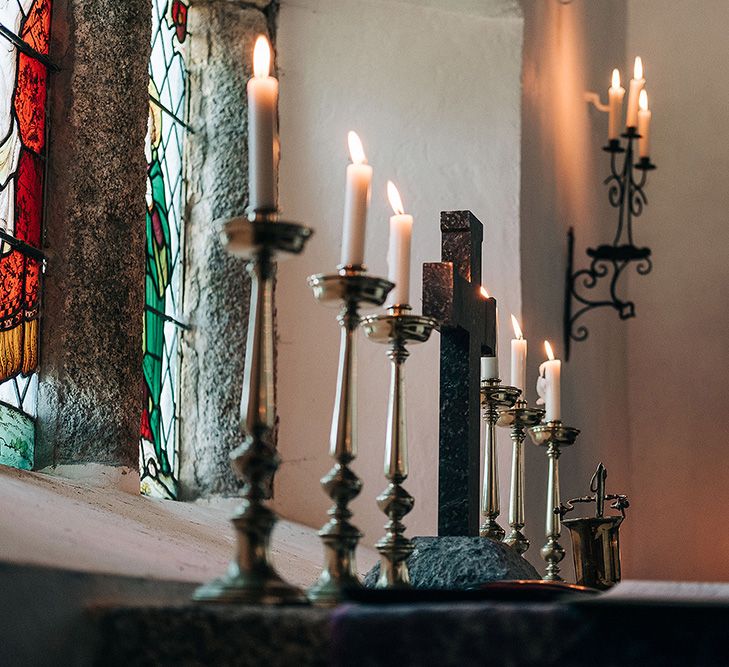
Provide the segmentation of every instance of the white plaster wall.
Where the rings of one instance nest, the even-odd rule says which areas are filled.
[[[569,5],[552,0],[522,0],[525,20],[522,126],[521,255],[524,325],[529,341],[529,397],[534,401],[537,364],[544,358],[542,340],[549,339],[563,359],[562,326],[568,227],[575,227],[575,268],[587,265],[586,247],[611,241],[617,216],[608,203],[603,180],[609,172],[609,163],[602,149],[607,133],[607,117],[584,103],[585,90],[599,90],[604,100],[613,67],[624,65],[626,12],[624,1],[573,0]],[[566,422],[583,430],[575,446],[564,452],[560,460],[563,499],[587,494],[591,475],[601,459],[609,469],[609,489],[630,492],[626,350],[626,324],[619,321],[615,311],[592,311],[582,322],[591,329],[588,341],[573,344],[571,360],[563,365],[562,417]],[[544,542],[547,461],[544,451],[526,444],[526,533],[533,543],[527,557],[539,570],[544,569],[538,550]],[[570,552],[562,563],[566,578],[573,576]],[[562,543],[566,548],[570,540],[565,528]],[[636,577],[628,568],[625,576]],[[632,547],[626,541],[625,552]]]
[[[327,450],[335,383],[339,333],[334,313],[315,303],[304,281],[307,274],[334,270],[339,260],[348,129],[359,131],[375,173],[365,257],[372,273],[385,275],[389,209],[385,196],[385,181],[392,178],[400,188],[408,211],[415,216],[413,250],[412,303],[420,309],[422,262],[440,260],[439,211],[470,208],[485,224],[484,279],[490,291],[498,296],[502,313],[502,338],[507,339],[508,312],[521,313],[519,266],[520,90],[522,22],[517,4],[506,0],[482,2],[431,0],[425,3],[372,0],[284,0],[280,12],[277,45],[281,84],[280,116],[282,151],[280,194],[284,214],[315,226],[316,234],[304,255],[281,265],[277,301],[280,334],[278,396],[281,422],[279,444],[284,463],[277,476],[276,507],[285,516],[316,527],[322,525],[329,502],[317,482],[331,465]],[[406,486],[416,498],[416,507],[406,521],[410,535],[434,534],[436,528],[438,420],[438,337],[414,349],[407,365],[411,470]],[[360,452],[353,467],[364,480],[364,491],[354,504],[356,524],[366,533],[365,543],[373,543],[382,533],[383,518],[373,499],[384,488],[383,463],[388,372],[384,348],[360,340]],[[502,490],[506,494],[508,478],[508,440],[503,438]]]
[[[729,93],[726,76],[729,59],[729,4],[723,0],[704,0],[700,3],[628,0],[628,52],[643,55],[653,118],[653,153],[658,169],[650,175],[647,191],[651,204],[635,226],[636,240],[654,250],[654,272],[647,277],[631,277],[631,294],[636,302],[638,315],[628,328],[628,339],[632,492],[633,510],[626,526],[631,548],[624,553],[631,577],[729,580],[729,506],[726,501],[729,490],[729,412],[726,405],[729,362],[729,263],[726,256],[729,245]]]

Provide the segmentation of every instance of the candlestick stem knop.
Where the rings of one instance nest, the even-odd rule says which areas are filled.
[[[330,454],[336,463],[321,480],[321,486],[334,503],[328,512],[330,519],[319,532],[325,551],[325,563],[319,578],[307,593],[310,600],[319,605],[330,606],[342,601],[347,589],[362,587],[356,568],[355,551],[362,534],[351,522],[352,514],[348,504],[360,493],[362,482],[349,466],[357,454],[357,432],[356,413],[357,401],[356,336],[361,320],[359,309],[361,304],[381,305],[394,285],[390,281],[365,274],[365,266],[340,266],[337,274],[319,274],[310,276],[307,282],[320,303],[339,305],[340,311],[337,319],[341,327],[339,364],[330,438]]]
[[[307,599],[299,588],[283,580],[270,560],[271,533],[277,518],[275,512],[263,502],[270,498],[271,481],[279,462],[273,439],[276,412],[273,379],[273,282],[276,266],[274,258],[277,253],[296,254],[301,253],[313,230],[297,224],[270,221],[270,212],[245,218],[235,218],[225,223],[223,235],[228,252],[248,260],[247,269],[251,278],[251,292],[241,408],[241,426],[244,436],[243,443],[231,453],[231,464],[243,484],[241,505],[232,518],[236,533],[236,553],[224,576],[198,588],[193,599],[202,602],[264,604],[282,604],[305,603]]]
[[[509,524],[512,531],[505,537],[504,542],[513,548],[518,554],[522,555],[529,549],[530,543],[523,531],[525,524],[525,477],[524,454],[524,441],[526,437],[526,429],[539,423],[545,414],[544,410],[536,408],[529,408],[527,402],[519,399],[514,407],[501,412],[497,424],[502,427],[509,428],[512,442],[512,461],[509,512]]]
[[[480,535],[499,541],[503,540],[505,536],[505,530],[498,524],[497,519],[500,514],[498,464],[495,426],[499,418],[500,411],[513,407],[522,391],[516,387],[502,386],[499,379],[490,379],[481,381],[481,404],[483,416],[486,425],[485,432],[484,463],[482,508],[484,520],[480,528]]]
[[[540,552],[547,565],[544,580],[549,581],[562,581],[559,564],[565,556],[565,552],[559,541],[561,534],[560,495],[559,472],[559,460],[562,448],[573,445],[580,431],[571,427],[564,426],[561,421],[554,420],[531,427],[529,431],[531,438],[536,445],[545,447],[548,459],[548,479],[545,528],[546,542]]]
[[[405,527],[401,520],[412,510],[414,499],[402,486],[409,473],[404,370],[404,365],[409,355],[406,345],[426,342],[437,323],[433,318],[410,314],[411,306],[400,304],[389,307],[387,315],[373,316],[364,319],[362,324],[368,339],[388,345],[387,355],[391,363],[385,459],[385,476],[389,483],[387,487],[377,498],[378,506],[388,518],[385,534],[375,545],[381,555],[380,575],[376,587],[381,588],[410,587],[410,581],[407,560],[414,548],[412,541],[405,536]]]

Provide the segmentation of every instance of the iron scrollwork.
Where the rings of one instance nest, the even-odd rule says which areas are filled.
[[[586,313],[594,308],[610,307],[616,311],[622,321],[635,317],[635,302],[621,298],[618,288],[619,279],[631,264],[639,275],[648,275],[652,269],[651,249],[636,246],[633,239],[632,220],[640,216],[648,202],[644,189],[648,172],[656,168],[646,156],[634,162],[634,142],[640,138],[634,128],[629,128],[623,136],[627,140],[624,148],[618,139],[611,140],[603,149],[610,154],[610,174],[603,183],[608,186],[608,200],[612,207],[618,209],[618,222],[615,236],[611,244],[605,244],[585,250],[591,261],[587,268],[574,270],[574,232],[571,227],[568,233],[568,263],[566,277],[564,322],[564,346],[566,358],[569,359],[571,341],[584,341],[590,335],[586,325],[576,322]],[[601,292],[602,298],[585,293],[606,285]],[[618,160],[623,155],[622,165]]]

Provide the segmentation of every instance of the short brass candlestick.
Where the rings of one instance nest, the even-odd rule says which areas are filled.
[[[245,218],[240,217],[226,221],[222,237],[229,253],[248,259],[247,269],[251,277],[250,304],[241,407],[241,426],[244,436],[244,442],[231,453],[232,466],[243,483],[242,502],[232,519],[237,539],[235,556],[224,576],[198,588],[193,596],[196,601],[224,603],[282,604],[307,602],[303,591],[282,579],[270,560],[270,538],[277,516],[264,502],[270,497],[270,482],[280,462],[273,441],[275,414],[275,399],[273,381],[273,356],[274,342],[272,289],[276,266],[275,255],[300,254],[313,230],[301,225],[276,221],[274,212],[258,211]]]
[[[495,378],[481,381],[481,405],[486,426],[484,456],[483,497],[482,509],[484,520],[480,528],[480,535],[499,541],[504,540],[505,530],[496,522],[500,512],[498,468],[498,463],[495,426],[498,420],[500,411],[511,408],[521,394],[521,390],[515,387],[501,385],[500,380]]]
[[[362,586],[356,571],[355,551],[362,533],[349,521],[353,514],[347,505],[360,493],[362,482],[348,466],[357,456],[356,399],[356,332],[361,320],[358,310],[361,304],[381,306],[394,284],[384,279],[367,275],[364,266],[339,266],[337,274],[320,274],[310,276],[307,281],[318,302],[340,306],[338,320],[341,327],[339,364],[330,440],[330,455],[335,461],[334,467],[321,479],[321,486],[335,503],[328,512],[330,519],[319,533],[325,547],[325,564],[318,580],[308,591],[310,601],[323,605],[333,605],[342,601],[345,589]]]
[[[526,437],[526,429],[540,423],[544,415],[544,410],[535,408],[529,408],[527,402],[519,399],[514,407],[500,413],[497,425],[502,427],[509,428],[512,442],[512,460],[509,517],[510,533],[503,541],[513,548],[518,554],[522,555],[529,549],[530,543],[522,531],[525,525],[525,501],[524,496],[525,490],[524,441]]]
[[[369,340],[389,345],[387,355],[391,361],[391,369],[385,459],[385,476],[389,481],[389,485],[377,499],[378,507],[387,515],[386,534],[375,545],[381,555],[381,565],[380,576],[376,585],[378,588],[409,587],[410,583],[407,560],[414,548],[413,543],[404,535],[405,527],[402,522],[403,517],[411,511],[414,504],[414,499],[401,485],[408,475],[408,459],[404,370],[404,364],[409,354],[406,345],[427,341],[437,324],[436,320],[424,316],[408,314],[412,307],[405,305],[389,306],[387,315],[371,316],[364,319],[362,325]]]
[[[559,564],[565,556],[564,548],[560,545],[559,540],[561,533],[561,516],[553,510],[560,507],[559,460],[561,453],[561,448],[573,445],[580,431],[575,428],[564,426],[558,419],[534,426],[529,429],[530,436],[536,445],[546,447],[549,464],[546,515],[546,542],[540,552],[547,565],[544,580],[551,581],[562,581]]]

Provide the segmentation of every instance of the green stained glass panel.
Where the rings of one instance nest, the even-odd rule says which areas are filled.
[[[144,400],[140,444],[140,468],[142,493],[158,497],[175,498],[177,493],[178,447],[178,409],[182,287],[183,207],[185,182],[183,170],[187,81],[184,57],[187,38],[187,3],[180,0],[153,0],[153,26],[149,67],[149,128],[146,147],[148,164],[147,183],[145,310],[143,340]]]

